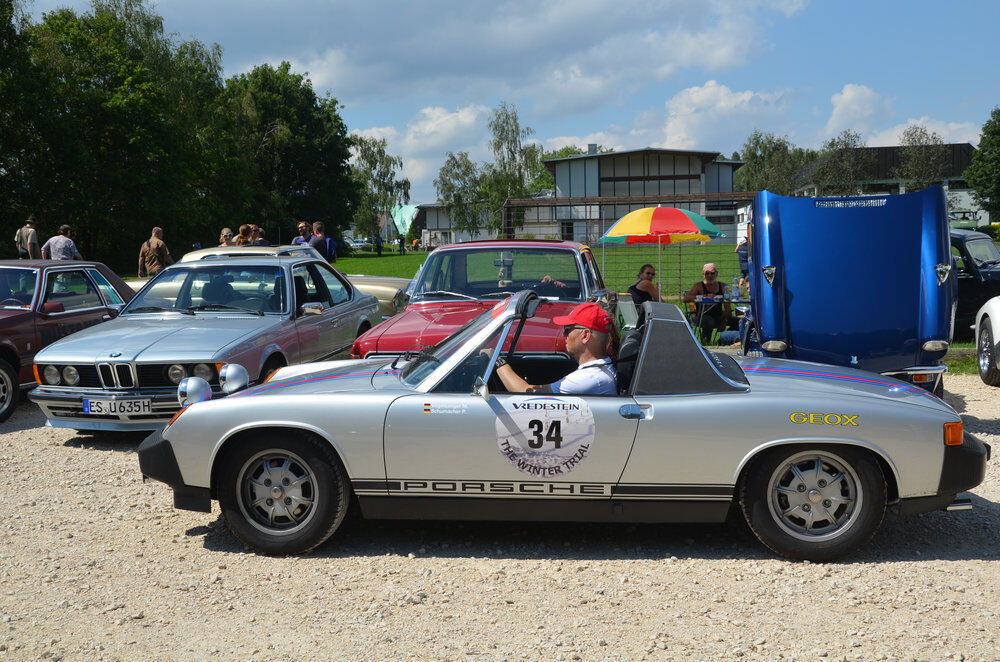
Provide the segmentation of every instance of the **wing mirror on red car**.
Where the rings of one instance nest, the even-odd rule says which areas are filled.
[[[65,306],[60,302],[46,302],[42,304],[41,313],[45,314],[49,314],[60,313],[65,312]]]

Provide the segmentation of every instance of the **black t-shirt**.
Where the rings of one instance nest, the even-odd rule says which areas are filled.
[[[328,237],[321,237],[313,236],[309,241],[309,245],[314,248],[328,261],[330,260]]]

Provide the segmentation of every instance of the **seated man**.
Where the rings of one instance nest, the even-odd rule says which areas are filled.
[[[530,385],[514,372],[503,358],[499,358],[496,364],[496,373],[510,393],[539,393],[617,395],[617,374],[606,351],[612,319],[598,304],[589,302],[576,306],[568,315],[553,318],[553,322],[564,327],[563,332],[566,339],[567,352],[578,362],[578,368],[560,380],[548,385]]]

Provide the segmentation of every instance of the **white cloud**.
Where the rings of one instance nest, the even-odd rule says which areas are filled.
[[[865,134],[891,117],[892,100],[884,97],[865,85],[849,83],[831,97],[833,108],[831,115],[825,126],[824,132],[827,137],[832,137],[847,129]]]
[[[927,116],[923,116],[917,119],[911,118],[905,122],[880,131],[871,135],[867,140],[867,144],[871,146],[892,146],[899,145],[902,134],[908,127],[918,125],[923,126],[930,131],[938,134],[945,143],[963,143],[967,142],[977,144],[981,136],[981,127],[971,122],[946,122],[932,119]]]
[[[676,149],[704,149],[726,151],[731,146],[739,146],[751,129],[756,126],[765,127],[778,123],[786,111],[790,95],[790,90],[781,89],[771,92],[747,90],[735,91],[711,79],[702,86],[690,87],[679,92],[666,102],[666,116],[657,146]]]

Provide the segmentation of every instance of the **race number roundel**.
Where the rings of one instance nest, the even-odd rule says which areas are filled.
[[[595,438],[594,417],[587,403],[581,398],[554,396],[514,396],[504,402],[502,409],[498,411],[495,427],[500,452],[516,469],[530,476],[556,478],[570,473],[584,461],[592,450]]]

